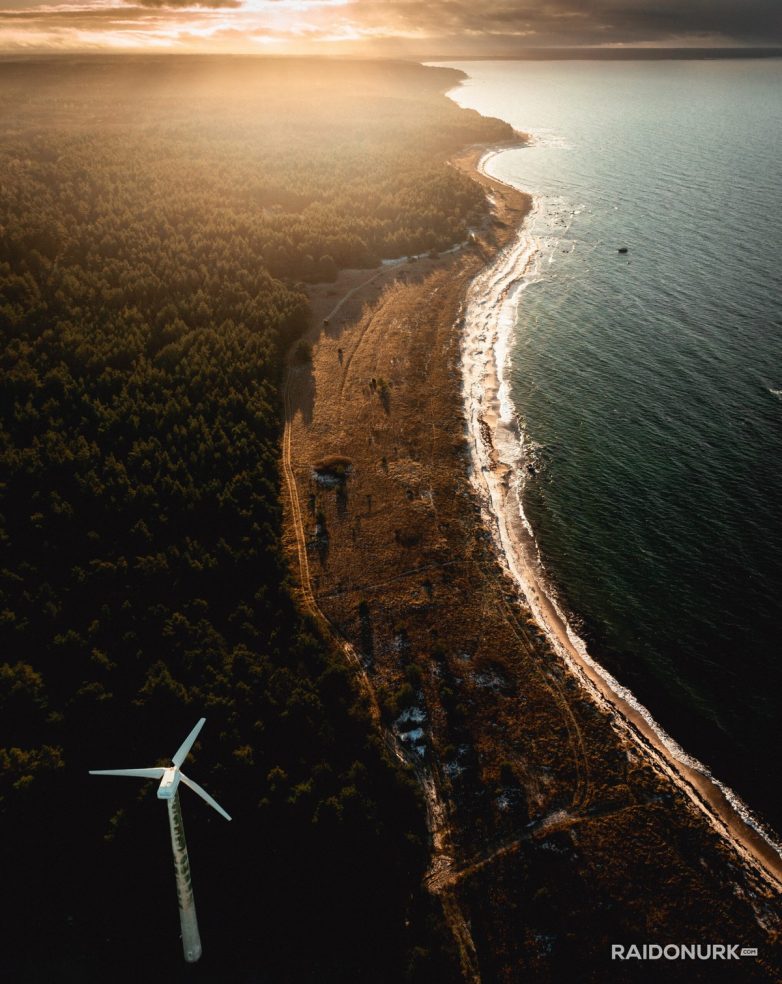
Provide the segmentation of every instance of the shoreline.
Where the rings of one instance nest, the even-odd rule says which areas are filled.
[[[555,651],[573,673],[588,697],[610,715],[618,737],[630,742],[697,807],[739,856],[777,890],[782,889],[782,848],[774,833],[766,828],[736,794],[714,777],[707,767],[690,756],[664,730],[635,696],[592,658],[547,589],[535,537],[522,509],[520,477],[524,462],[523,437],[517,422],[505,374],[519,302],[537,252],[526,217],[512,239],[470,282],[465,300],[461,341],[463,410],[469,432],[472,467],[471,483],[480,500],[501,563],[511,575],[521,595]],[[486,149],[471,165],[484,184],[500,184],[518,193],[519,189],[487,174],[486,163],[508,148],[503,145]]]
[[[617,939],[644,934],[652,917],[664,939],[686,930],[692,938],[706,938],[709,931],[765,947],[779,926],[779,894],[757,866],[737,858],[733,847],[656,760],[615,721],[620,713],[592,695],[568,660],[554,653],[502,556],[476,489],[464,409],[462,330],[466,296],[507,260],[504,294],[509,331],[515,322],[513,250],[533,202],[530,196],[478,171],[488,147],[472,145],[449,162],[477,181],[487,193],[489,213],[460,249],[370,271],[342,271],[337,282],[310,287],[312,362],[290,366],[286,379],[286,545],[306,608],[315,608],[340,646],[387,748],[406,762],[427,806],[429,866],[423,885],[438,903],[457,950],[464,980],[545,978],[552,932],[595,968],[604,967],[603,938],[590,929],[596,912],[605,910],[603,927]],[[334,453],[351,458],[351,471],[341,488],[319,484],[312,464]],[[521,903],[542,891],[554,909],[531,910]],[[494,431],[486,418],[473,426],[489,442]],[[484,291],[485,311],[495,324],[490,291]],[[510,426],[507,437],[518,454],[518,433]],[[499,451],[490,443],[483,446],[499,465]],[[757,980],[774,979],[764,963]]]

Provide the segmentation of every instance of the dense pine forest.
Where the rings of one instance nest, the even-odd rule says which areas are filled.
[[[2,979],[18,981],[140,980],[143,976],[229,981],[432,980],[450,976],[448,943],[419,887],[428,852],[423,810],[412,778],[391,762],[368,722],[342,659],[296,609],[280,544],[280,381],[284,355],[308,324],[304,283],[334,279],[339,267],[373,267],[383,258],[451,246],[484,214],[481,191],[446,163],[448,155],[470,143],[507,139],[505,125],[459,110],[440,94],[457,74],[405,64],[119,57],[0,62],[0,324],[2,335],[0,410],[0,846],[5,900]],[[202,714],[208,721],[187,770],[235,816],[230,826],[187,791],[182,794],[205,957],[194,969],[182,965],[167,822],[153,783],[88,777],[89,768],[144,766],[166,761]]]

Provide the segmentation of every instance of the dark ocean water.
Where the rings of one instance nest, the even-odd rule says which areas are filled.
[[[512,397],[539,473],[525,483],[524,502],[548,575],[594,657],[635,693],[670,734],[780,830],[782,821],[779,787],[782,583],[782,60],[720,62],[482,62],[454,64],[471,78],[449,95],[461,104],[504,119],[535,137],[532,147],[503,153],[490,162],[489,172],[539,197],[531,227],[539,246],[534,273],[522,294],[511,358]]]

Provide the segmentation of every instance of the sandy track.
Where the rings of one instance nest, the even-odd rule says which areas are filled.
[[[469,927],[451,887],[453,883],[449,876],[453,863],[449,848],[452,837],[448,818],[449,810],[443,800],[436,777],[418,761],[410,757],[394,733],[383,725],[377,692],[357,652],[350,642],[341,637],[319,606],[313,591],[307,548],[306,536],[292,457],[292,424],[294,413],[292,394],[295,387],[297,369],[293,366],[290,355],[283,388],[284,416],[283,451],[282,458],[284,478],[297,552],[300,590],[304,607],[318,622],[326,634],[340,646],[355,674],[361,691],[367,702],[374,725],[379,731],[386,746],[398,761],[412,767],[424,795],[427,811],[427,825],[434,847],[430,870],[436,870],[441,877],[433,882],[428,872],[425,882],[432,892],[440,896],[445,918],[458,948],[463,979],[471,984],[480,984],[481,978],[475,947]],[[378,273],[344,295],[331,311],[330,319],[348,299],[377,278]],[[349,364],[349,359],[344,368],[343,386]]]

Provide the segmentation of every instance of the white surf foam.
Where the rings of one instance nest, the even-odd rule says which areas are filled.
[[[782,858],[782,845],[733,790],[715,778],[707,766],[689,754],[668,734],[636,696],[590,656],[585,643],[573,628],[548,581],[531,525],[524,512],[522,501],[526,468],[525,435],[511,397],[509,378],[513,337],[524,289],[541,277],[542,243],[532,232],[545,202],[541,197],[533,198],[533,208],[513,241],[473,281],[467,294],[462,342],[463,387],[464,405],[469,427],[473,469],[471,477],[501,555],[531,610],[555,650],[583,682],[595,699],[610,711],[617,710],[566,649],[546,614],[546,605],[552,607],[578,657],[604,682],[607,688],[642,718],[671,759],[704,777],[721,791],[737,815]],[[515,502],[522,525],[533,545],[534,558],[522,558],[512,530],[513,518],[506,514],[508,502]],[[487,391],[487,384],[496,372],[499,421],[491,430],[491,444],[484,441],[485,416],[495,395]],[[504,150],[488,151],[477,165],[485,174],[487,163]],[[507,469],[501,481],[492,461],[493,451]],[[504,479],[514,494],[509,497],[501,484]]]

